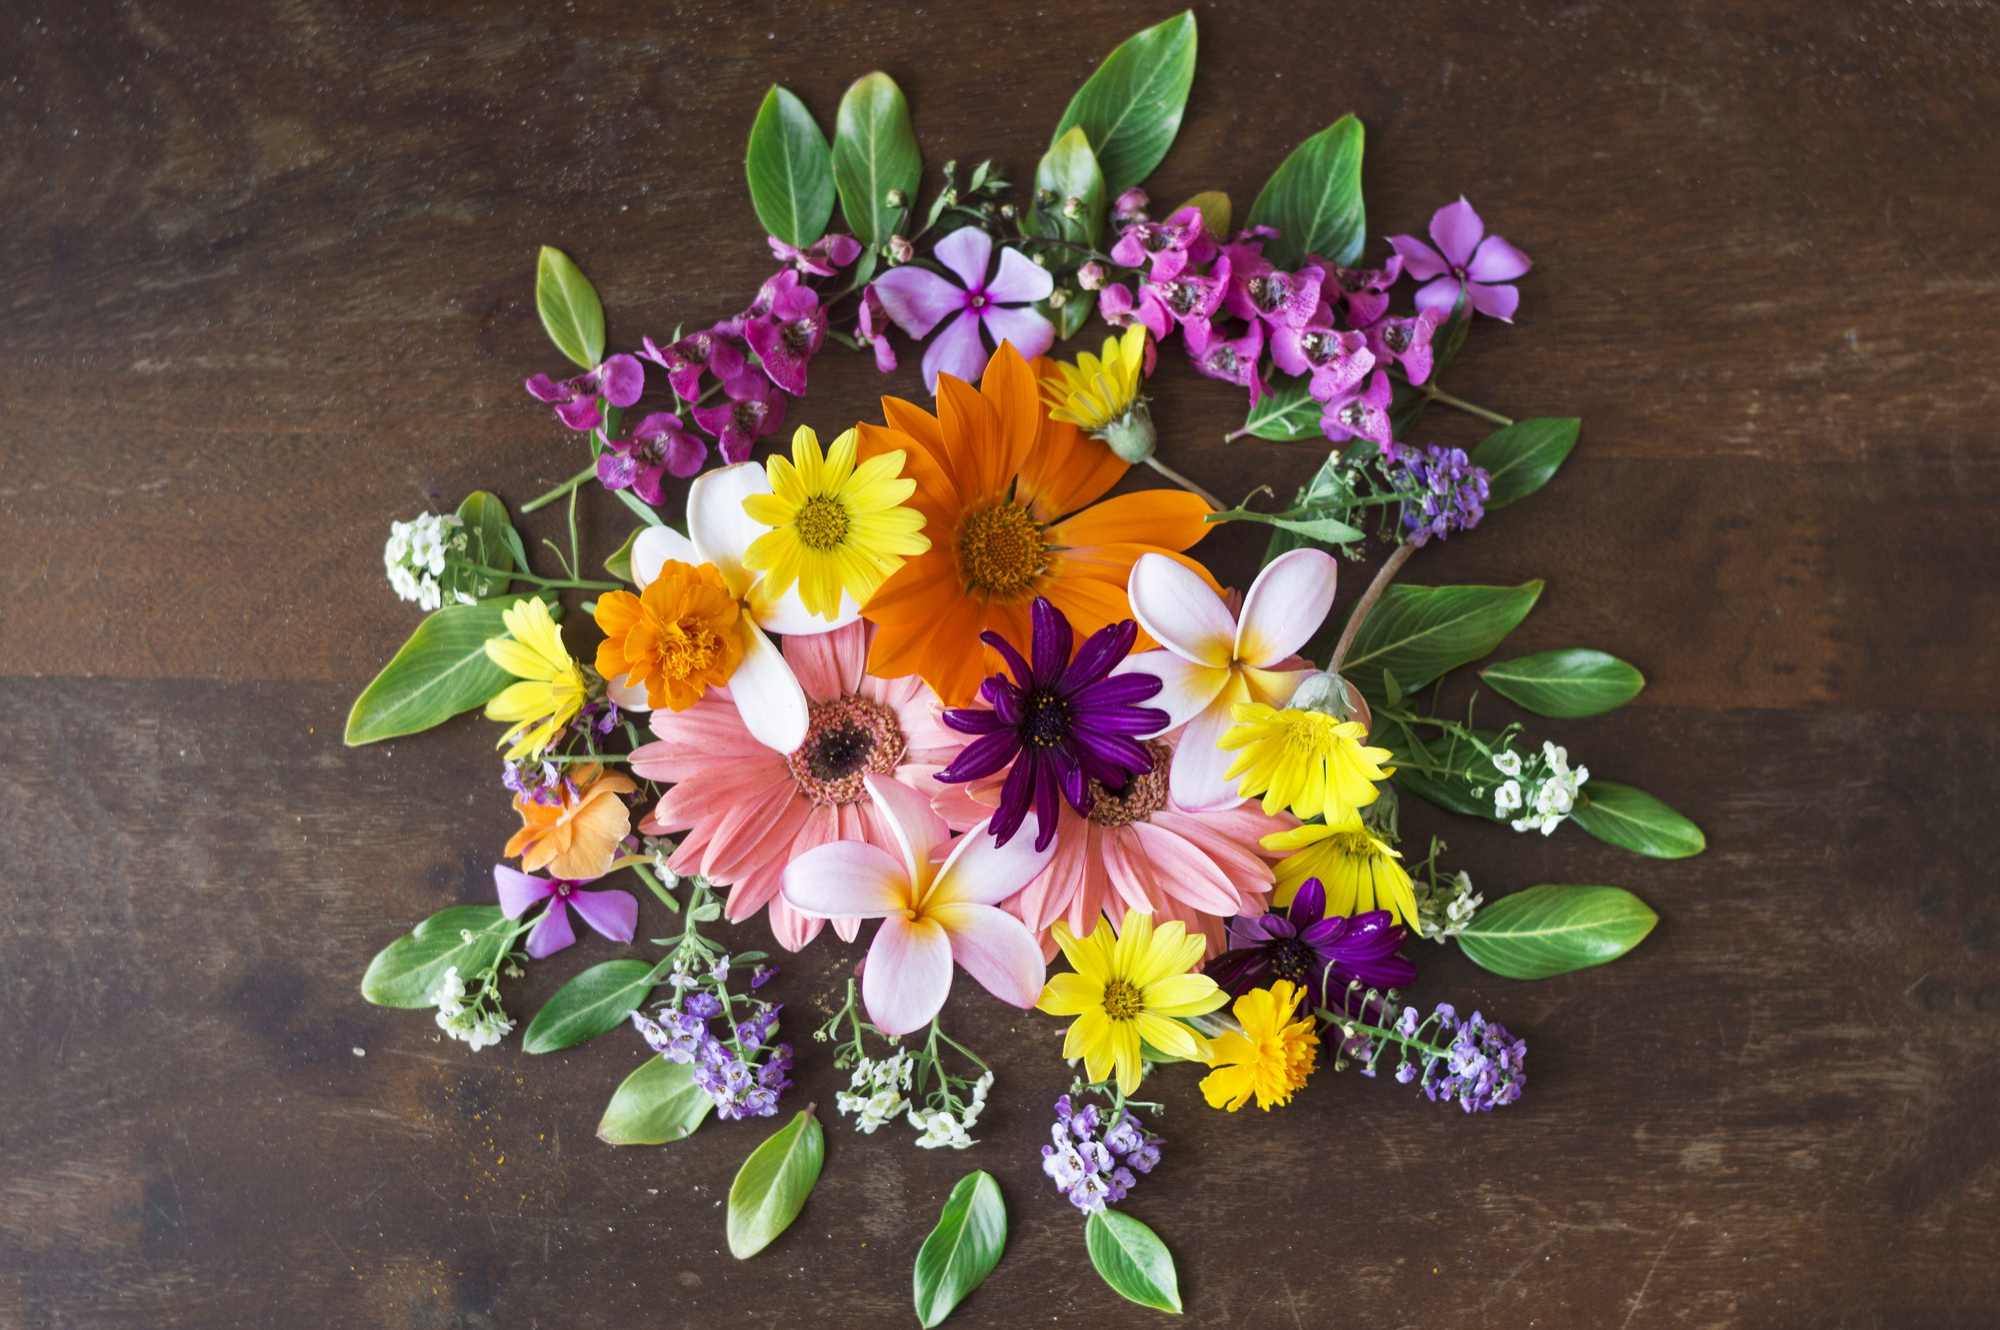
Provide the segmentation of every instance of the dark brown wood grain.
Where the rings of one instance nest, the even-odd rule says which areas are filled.
[[[1038,1172],[1050,1101],[1066,1081],[1051,1022],[960,987],[946,1016],[1000,1072],[979,1148],[958,1156],[831,1126],[825,1175],[797,1225],[754,1261],[727,1257],[720,1198],[765,1124],[713,1124],[674,1148],[610,1150],[591,1137],[603,1100],[643,1051],[625,1034],[544,1058],[440,1043],[426,1016],[367,1007],[355,984],[371,953],[441,905],[481,899],[510,823],[484,721],[359,751],[338,742],[347,702],[415,623],[379,576],[386,522],[484,485],[517,504],[580,465],[580,447],[518,390],[525,375],[559,368],[532,309],[534,247],[560,244],[595,278],[618,344],[737,309],[768,269],[739,164],[756,98],[781,80],[827,124],[848,81],[882,67],[908,90],[929,162],[991,156],[1025,179],[1067,97],[1104,50],[1168,6],[527,3],[0,3],[0,570],[0,1327],[909,1324],[909,1264],[953,1181],[974,1166],[1000,1178],[1014,1227],[1006,1258],[952,1324],[1157,1324],[1090,1273],[1076,1216]],[[1354,4],[1198,6],[1202,59],[1179,143],[1149,186],[1161,200],[1226,188],[1242,209],[1291,145],[1350,109],[1367,123],[1370,236],[1413,230],[1460,192],[1536,260],[1516,328],[1481,328],[1448,384],[1510,415],[1580,414],[1583,442],[1554,485],[1410,565],[1413,582],[1549,580],[1521,649],[1594,644],[1640,664],[1651,686],[1627,711],[1544,727],[1601,775],[1645,785],[1702,823],[1712,848],[1678,865],[1635,859],[1567,829],[1544,841],[1411,806],[1406,828],[1443,834],[1489,896],[1545,880],[1627,885],[1661,913],[1654,936],[1618,964],[1528,985],[1487,976],[1450,949],[1418,944],[1421,997],[1483,1007],[1529,1038],[1531,1082],[1519,1106],[1471,1119],[1383,1083],[1324,1073],[1286,1110],[1218,1115],[1169,1070],[1166,1161],[1130,1202],[1176,1251],[1192,1325],[1972,1328],[2000,1324],[2000,941],[1993,772],[2000,763],[2000,447],[1992,366],[2000,360],[2000,80],[1991,7],[1950,3]],[[1222,438],[1238,403],[1168,355],[1155,406],[1169,460],[1223,494],[1300,484],[1324,451]],[[828,353],[796,418],[832,430],[870,413],[884,383],[859,359]],[[798,1038],[859,953],[827,934],[778,981]],[[508,992],[519,1015],[615,946],[590,936]],[[1202,548],[1227,580],[1246,581],[1262,542],[1228,530]],[[593,493],[581,511],[594,558],[623,538],[625,510]],[[806,1043],[797,1100],[828,1102],[841,1077]],[[1426,435],[1469,444],[1478,422],[1435,414]],[[647,901],[642,937],[671,926]]]

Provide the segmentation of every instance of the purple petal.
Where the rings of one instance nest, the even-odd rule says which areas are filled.
[[[635,935],[638,912],[637,900],[624,890],[599,890],[595,891],[573,891],[570,897],[570,904],[589,926],[599,934],[614,941],[629,942]]]
[[[638,466],[628,454],[612,449],[608,449],[597,457],[596,468],[597,478],[605,488],[613,490],[631,488],[638,471]]]
[[[1009,729],[986,734],[976,739],[960,752],[952,763],[936,774],[936,779],[943,783],[961,783],[979,779],[999,771],[1019,753],[1021,746],[1017,733]]]
[[[1074,760],[1064,761],[1059,749],[1041,754],[1035,762],[1035,811],[1038,821],[1038,850],[1046,848],[1047,840],[1052,840],[1058,825],[1059,811],[1057,799],[1061,797],[1080,812],[1087,812],[1091,804],[1087,780],[1084,773]]]
[[[526,950],[531,958],[540,959],[572,945],[576,941],[566,905],[558,899],[551,902],[530,930],[526,939]]]
[[[1030,363],[1048,350],[1053,343],[1055,334],[1054,325],[1031,306],[1003,307],[988,305],[981,313],[982,321],[995,343],[1008,342]]]
[[[1483,223],[1471,206],[1462,198],[1438,210],[1431,220],[1428,232],[1449,264],[1456,268],[1463,268],[1470,262],[1484,232]]]
[[[1061,680],[1064,691],[1073,696],[1086,687],[1104,679],[1116,665],[1125,659],[1136,639],[1137,627],[1135,620],[1126,619],[1106,626],[1091,635],[1085,642]]]
[[[1525,275],[1533,265],[1525,254],[1497,234],[1486,238],[1479,246],[1467,268],[1467,274],[1473,281],[1491,283],[1511,281]]]
[[[1122,705],[1101,710],[1079,707],[1072,712],[1072,725],[1079,734],[1115,736],[1152,736],[1163,732],[1172,725],[1172,715],[1163,710]]]
[[[1005,845],[1020,828],[1033,800],[1036,762],[1032,760],[1022,760],[1015,763],[1010,770],[1002,787],[999,805],[989,823],[989,829],[998,845]]]
[[[1203,972],[1223,989],[1232,993],[1238,993],[1257,986],[1268,969],[1268,960],[1258,948],[1244,948],[1225,952],[1206,963]]]
[[[967,292],[931,271],[911,265],[895,268],[877,278],[873,285],[889,318],[913,339],[925,337],[946,317],[965,308],[970,300]]]
[[[535,902],[554,894],[554,884],[546,879],[533,876],[504,865],[495,865],[494,878],[499,901],[505,917],[516,920]]]
[[[1046,685],[1059,681],[1070,661],[1074,643],[1073,632],[1065,616],[1046,597],[1036,597],[1031,606],[1033,676],[1035,683]]]
[[[1428,245],[1412,236],[1404,235],[1391,237],[1390,243],[1403,262],[1406,273],[1415,280],[1422,281],[1449,273],[1452,266]]]
[[[1326,900],[1323,884],[1319,878],[1311,876],[1302,883],[1288,910],[1288,921],[1297,929],[1303,930],[1322,920],[1325,914]]]
[[[576,431],[587,432],[597,428],[601,421],[598,405],[598,397],[586,396],[555,406],[556,413],[566,426]]]
[[[996,711],[988,708],[969,707],[948,709],[943,714],[945,724],[950,728],[962,733],[977,735],[990,734],[1009,728]]]
[[[1419,311],[1433,310],[1448,319],[1457,303],[1462,285],[1458,279],[1447,274],[1430,281],[1419,288],[1415,295],[1415,301]]]
[[[945,372],[968,383],[979,382],[988,358],[981,339],[981,319],[969,308],[934,337],[923,358],[922,367],[928,389],[935,395],[938,375]]]
[[[687,478],[698,474],[706,460],[708,450],[706,443],[682,429],[669,436],[665,457],[666,469],[677,477]]]
[[[844,267],[855,261],[860,255],[863,246],[853,237],[843,233],[836,233],[825,237],[817,244],[836,267]]]
[[[1467,282],[1465,288],[1470,305],[1479,313],[1509,323],[1518,307],[1519,295],[1517,288],[1510,285],[1488,285],[1477,282]]]
[[[554,380],[546,374],[538,374],[527,379],[524,386],[529,393],[539,400],[545,402],[556,402],[566,399],[572,395],[567,386]]]
[[[967,289],[976,292],[984,289],[992,250],[992,237],[978,226],[968,226],[953,232],[935,244],[933,254],[935,259],[956,274]]]
[[[979,635],[981,641],[1001,654],[1006,662],[1017,684],[1024,688],[1033,686],[1038,680],[1033,670],[1012,643],[996,631],[986,630]],[[1038,639],[1041,635],[1038,628],[1033,634]]]
[[[1034,263],[1017,249],[1003,248],[998,272],[985,287],[985,293],[991,301],[1006,303],[1029,303],[1047,298],[1054,290],[1053,277],[1046,269]]]
[[[1077,710],[1086,712],[1102,709],[1119,709],[1128,708],[1157,695],[1162,685],[1157,675],[1136,671],[1099,680],[1071,695],[1072,704]]]
[[[630,354],[618,354],[607,359],[599,369],[599,384],[604,397],[614,406],[621,408],[629,407],[638,400],[644,388],[644,371],[638,360]]]

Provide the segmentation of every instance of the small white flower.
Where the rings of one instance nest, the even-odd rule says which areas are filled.
[[[1494,791],[1494,808],[1496,817],[1501,817],[1514,810],[1522,807],[1523,801],[1521,785],[1518,780],[1510,779]]]
[[[1522,762],[1520,755],[1510,749],[1497,754],[1492,759],[1492,764],[1501,774],[1511,777],[1517,777],[1521,774]]]

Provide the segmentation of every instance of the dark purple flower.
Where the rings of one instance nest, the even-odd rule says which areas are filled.
[[[743,333],[771,381],[789,394],[802,397],[807,389],[807,364],[824,343],[828,322],[815,291],[799,282],[797,273],[788,270],[769,284],[776,289],[766,314],[745,320]]]
[[[720,381],[726,381],[738,374],[744,366],[744,352],[724,324],[686,336],[664,348],[660,348],[649,338],[643,339],[645,349],[642,354],[668,370],[670,384],[677,395],[685,401],[694,401],[700,396],[700,381],[704,372],[714,373]]]
[[[1324,403],[1351,394],[1376,364],[1362,333],[1336,331],[1327,323],[1316,322],[1303,328],[1275,328],[1269,336],[1272,359],[1280,370],[1291,375],[1311,374],[1310,395]]]
[[[1366,329],[1386,314],[1390,304],[1390,289],[1403,272],[1403,258],[1393,253],[1379,270],[1345,269],[1322,257],[1310,255],[1304,262],[1326,274],[1322,286],[1323,298],[1340,301],[1343,306],[1345,326],[1354,329]]]
[[[1317,267],[1305,266],[1295,273],[1283,272],[1261,254],[1261,245],[1253,255],[1245,245],[1232,257],[1231,276],[1226,303],[1230,312],[1244,319],[1269,325],[1273,329],[1300,329],[1313,320],[1322,306],[1321,289],[1325,274]]]
[[[693,408],[692,415],[701,427],[717,437],[719,449],[724,461],[732,464],[746,460],[756,439],[780,428],[784,420],[786,396],[761,371],[748,367],[724,382],[725,393],[730,400],[714,406]]]
[[[1019,830],[1031,806],[1037,817],[1036,851],[1046,850],[1058,830],[1058,795],[1083,816],[1094,806],[1091,782],[1121,790],[1132,776],[1152,771],[1153,758],[1134,737],[1159,733],[1171,720],[1166,712],[1136,705],[1160,692],[1161,681],[1151,674],[1131,673],[1109,677],[1136,642],[1137,623],[1124,619],[1089,636],[1072,660],[1073,631],[1066,617],[1045,598],[1032,603],[1032,666],[999,633],[983,632],[980,639],[1004,656],[1014,680],[996,674],[983,682],[980,693],[991,707],[945,710],[946,725],[976,737],[936,779],[951,784],[993,775],[1012,762],[989,829],[1002,846]]]
[[[1215,256],[1215,241],[1205,234],[1199,208],[1187,205],[1160,223],[1138,220],[1128,223],[1109,256],[1116,262],[1129,268],[1146,268],[1148,278],[1155,283],[1169,281],[1181,274],[1190,264],[1205,264]]]
[[[1248,388],[1252,407],[1268,392],[1259,373],[1259,361],[1265,345],[1264,324],[1255,320],[1236,338],[1225,341],[1212,334],[1199,338],[1191,326],[1187,338],[1188,354],[1198,370],[1206,376]]]
[[[862,290],[855,337],[860,344],[872,347],[878,372],[891,373],[898,365],[897,356],[887,337],[889,319],[879,296],[871,285]]]
[[[644,386],[644,371],[636,358],[626,354],[613,355],[588,373],[559,382],[542,373],[527,379],[524,387],[538,400],[554,405],[558,417],[572,430],[587,431],[597,428],[601,422],[599,398],[617,408],[628,407],[638,400]]]
[[[1231,948],[1208,962],[1203,972],[1234,996],[1286,979],[1308,992],[1307,1009],[1333,1005],[1356,980],[1366,987],[1385,989],[1410,983],[1417,975],[1414,965],[1397,954],[1407,932],[1388,911],[1372,911],[1352,916],[1326,917],[1326,897],[1318,877],[1303,882],[1287,911],[1237,917],[1228,924]]]
[[[1401,366],[1409,384],[1422,384],[1428,379],[1433,366],[1432,342],[1435,332],[1448,316],[1433,308],[1423,310],[1414,317],[1394,317],[1380,319],[1366,330],[1364,335],[1375,360],[1385,363],[1393,359]]]
[[[1462,293],[1474,311],[1510,323],[1519,303],[1518,289],[1505,284],[1527,273],[1533,265],[1526,255],[1498,235],[1485,236],[1483,222],[1463,197],[1435,213],[1428,229],[1437,250],[1410,235],[1390,237],[1410,276],[1424,283],[1415,294],[1419,309],[1434,309],[1448,318]]]
[[[863,246],[851,236],[844,234],[832,234],[823,237],[804,249],[799,249],[774,236],[766,237],[772,253],[779,261],[791,264],[798,272],[830,277],[859,258]]]
[[[1396,493],[1403,498],[1402,519],[1410,543],[1421,547],[1431,539],[1472,528],[1483,518],[1484,504],[1490,493],[1490,473],[1471,463],[1464,449],[1430,446],[1424,450],[1392,442],[1382,447],[1383,472]]]
[[[494,874],[499,901],[505,917],[516,920],[538,901],[548,900],[547,906],[528,933],[525,946],[530,957],[539,959],[571,945],[576,940],[568,915],[572,907],[594,931],[617,942],[630,942],[635,934],[638,911],[636,901],[629,893],[619,890],[582,890],[583,882],[536,877],[502,865],[495,865]]]
[[[689,432],[679,416],[669,413],[653,413],[642,419],[627,438],[610,441],[597,460],[597,476],[606,489],[630,489],[648,504],[658,505],[665,500],[660,477],[667,472],[683,478],[697,474],[707,456],[707,444]]]
[[[1377,369],[1364,388],[1333,399],[1326,403],[1321,420],[1321,427],[1327,438],[1335,442],[1350,438],[1365,438],[1381,446],[1393,442],[1388,410],[1394,393],[1385,370]]]

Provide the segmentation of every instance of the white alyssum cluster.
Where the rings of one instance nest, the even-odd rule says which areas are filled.
[[[916,1143],[920,1148],[933,1149],[946,1146],[956,1149],[963,1149],[977,1143],[969,1134],[980,1116],[995,1076],[988,1070],[973,1084],[970,1103],[959,1116],[946,1109],[924,1110],[912,1108],[907,1121],[921,1133]]]
[[[1470,875],[1461,870],[1449,878],[1434,884],[1419,881],[1416,888],[1418,912],[1422,935],[1442,945],[1448,938],[1458,935],[1473,919],[1484,898],[1475,891]]]
[[[466,1004],[467,989],[455,966],[447,969],[431,999],[437,1007],[436,1023],[450,1038],[466,1043],[473,1052],[500,1042],[515,1026],[500,1012],[486,1010],[481,1000]]]
[[[392,522],[390,536],[384,547],[384,564],[391,587],[401,599],[414,602],[425,611],[437,610],[442,602],[442,591],[438,580],[445,572],[447,551],[463,521],[457,515],[425,513],[408,522]],[[476,599],[463,591],[457,591],[454,598],[462,603],[474,603]]]
[[[914,1065],[909,1053],[899,1049],[894,1055],[886,1059],[863,1058],[855,1068],[850,1080],[850,1090],[836,1095],[836,1107],[841,1113],[857,1115],[856,1129],[869,1135],[902,1113],[909,1105],[903,1093],[911,1088]]]
[[[1492,760],[1497,771],[1509,778],[1494,790],[1495,817],[1504,818],[1519,809],[1523,814],[1509,823],[1516,832],[1538,830],[1547,836],[1573,811],[1579,789],[1590,778],[1588,767],[1570,768],[1566,749],[1545,740],[1541,760],[1524,780],[1524,764],[1520,755],[1510,750],[1496,754]]]

